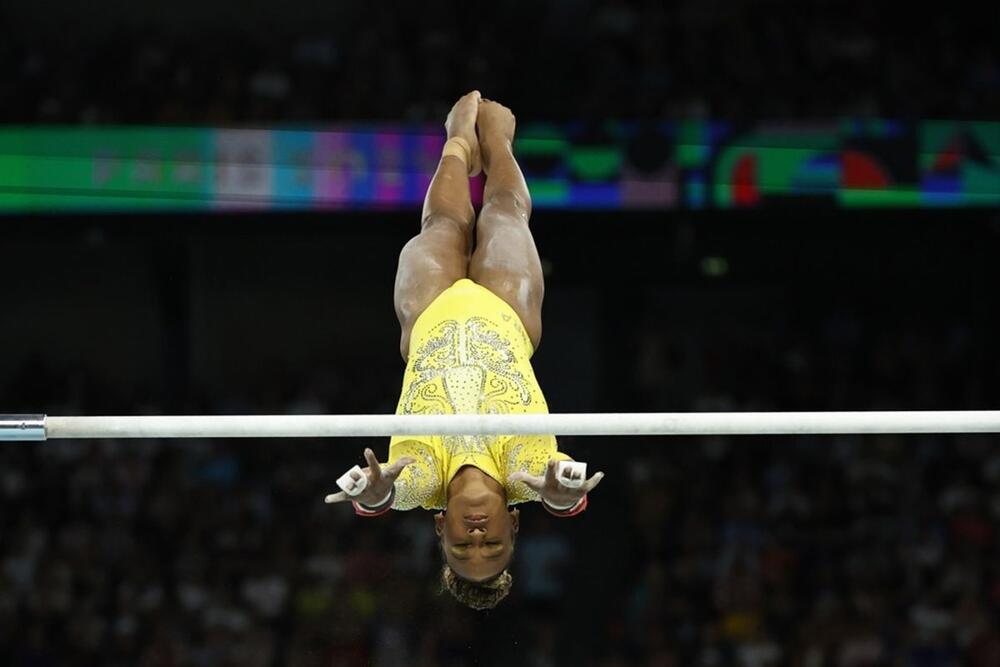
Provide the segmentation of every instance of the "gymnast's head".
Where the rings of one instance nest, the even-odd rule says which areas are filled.
[[[449,487],[447,510],[434,516],[435,525],[445,563],[442,570],[442,586],[463,604],[477,610],[493,608],[510,593],[512,581],[508,568],[513,556],[516,536],[519,526],[519,510],[507,508],[505,490],[491,478],[474,468],[467,467],[471,475],[456,475]]]

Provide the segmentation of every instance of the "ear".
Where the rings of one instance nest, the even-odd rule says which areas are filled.
[[[435,528],[435,532],[438,537],[442,537],[444,530],[444,521],[445,521],[443,512],[439,512],[434,515]]]
[[[511,520],[511,525],[513,533],[517,533],[519,529],[519,509],[515,508],[510,510]]]

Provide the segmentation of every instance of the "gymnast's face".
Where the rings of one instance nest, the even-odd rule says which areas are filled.
[[[478,582],[489,580],[501,573],[508,565],[513,554],[514,539],[519,527],[519,513],[517,509],[507,510],[503,496],[494,493],[492,498],[482,498],[479,504],[468,503],[465,499],[450,499],[447,512],[435,515],[436,532],[440,538],[445,559],[456,575],[466,580]]]

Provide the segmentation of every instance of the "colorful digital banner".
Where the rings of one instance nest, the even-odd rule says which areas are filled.
[[[932,121],[918,123],[846,120],[827,123],[761,123],[742,125],[717,122],[537,125],[521,128],[515,149],[530,186],[536,207],[562,209],[732,209],[794,204],[821,207],[1000,207],[1000,123]],[[304,129],[116,128],[0,127],[0,212],[191,210],[331,210],[412,209],[420,206],[445,140],[438,129],[382,125],[355,125]]]

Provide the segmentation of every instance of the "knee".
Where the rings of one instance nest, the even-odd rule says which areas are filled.
[[[451,216],[439,215],[429,215],[422,220],[421,233],[413,240],[424,239],[433,244],[444,243],[448,247],[459,248],[463,253],[467,251],[471,236],[471,225],[460,221]]]
[[[531,211],[531,202],[530,197],[516,191],[510,190],[499,190],[490,193],[483,203],[484,211],[487,207],[501,211],[504,215],[512,217],[522,221],[527,222],[530,217]]]
[[[470,203],[469,208],[469,214],[466,220],[460,220],[456,216],[445,214],[438,212],[432,212],[424,216],[421,222],[421,227],[422,231],[444,228],[451,230],[457,230],[464,235],[470,227],[472,221],[475,217],[475,213]]]

